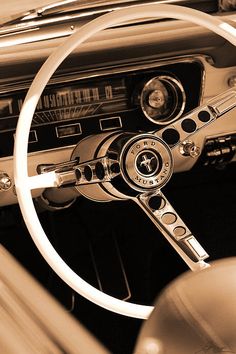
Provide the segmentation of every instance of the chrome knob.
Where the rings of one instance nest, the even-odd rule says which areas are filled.
[[[228,80],[228,86],[232,88],[235,88],[236,86],[236,75],[232,75]]]
[[[4,172],[0,171],[0,191],[5,191],[9,190],[12,186],[12,181],[8,174]]]
[[[193,158],[195,158],[199,156],[201,152],[200,147],[196,146],[194,142],[189,140],[187,140],[182,143],[180,147],[180,153],[184,156],[189,156]]]

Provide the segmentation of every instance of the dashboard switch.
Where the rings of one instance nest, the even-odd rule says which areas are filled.
[[[8,191],[12,186],[12,181],[8,174],[4,172],[0,171],[0,189],[1,193],[3,191]]]
[[[184,140],[180,147],[180,153],[184,156],[189,156],[193,158],[197,158],[201,153],[200,147],[195,145],[195,143],[194,142],[190,140],[186,140],[185,142]]]

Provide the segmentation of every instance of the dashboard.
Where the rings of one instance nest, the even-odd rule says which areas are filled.
[[[59,75],[50,82],[44,91],[38,103],[31,126],[28,145],[30,170],[33,175],[37,168],[35,161],[36,155],[38,164],[49,164],[68,160],[76,144],[88,135],[116,131],[147,132],[156,131],[173,122],[202,103],[231,86],[236,71],[235,67],[225,68],[216,68],[210,64],[207,57],[198,55],[162,60],[143,61],[136,65],[130,65],[113,68],[112,76],[109,70],[99,70],[99,74],[91,71],[88,75],[73,72],[63,76]],[[27,84],[21,83],[18,89],[11,90],[7,89],[1,91],[0,100],[0,135],[1,139],[0,160],[0,169],[4,180],[8,175],[11,179],[10,188],[3,186],[0,201],[1,205],[16,203],[16,198],[12,178],[13,174],[12,159],[14,143],[14,136],[18,117],[28,88]],[[236,129],[232,113],[223,118],[196,135],[196,140],[202,151],[201,164],[214,164],[227,162],[235,159],[235,143]],[[180,157],[175,163],[175,171],[184,171],[192,168],[196,161]],[[42,191],[35,191],[35,197]]]
[[[233,54],[234,50],[218,37],[203,29],[185,22],[172,20],[173,21],[155,21],[126,24],[103,31],[74,51],[60,67],[50,81],[39,100],[34,116],[29,137],[28,152],[29,173],[34,175],[39,164],[51,164],[69,160],[76,144],[87,136],[111,131],[149,132],[158,130],[176,121],[199,105],[203,104],[216,95],[234,86],[236,81],[236,68],[233,62],[233,55],[222,57],[222,51]],[[14,187],[12,159],[16,124],[23,101],[32,78],[49,53],[63,41],[64,37],[81,25],[81,19],[76,20],[72,17],[67,21],[59,19],[49,26],[47,35],[51,40],[45,39],[46,23],[42,24],[27,21],[21,26],[28,26],[26,31],[20,30],[17,37],[11,34],[13,24],[2,28],[0,70],[2,75],[0,82],[0,162],[1,180],[0,205],[17,203]],[[195,143],[201,150],[200,159],[188,159],[180,155],[175,159],[174,172],[188,171],[197,163],[205,165],[229,162],[235,160],[235,140],[236,128],[233,111],[195,135]],[[236,20],[235,14],[227,13],[222,15],[231,21]],[[42,191],[36,190],[33,196],[38,196]],[[37,37],[35,33],[35,25],[37,29]]]
[[[50,84],[41,97],[38,103],[33,120],[29,140],[29,152],[37,152],[69,146],[75,144],[89,134],[98,134],[105,131],[119,130],[130,131],[152,131],[163,125],[169,124],[186,112],[190,111],[198,105],[203,79],[203,66],[200,61],[183,59],[168,65],[158,64],[144,64],[135,69],[129,67],[111,75],[102,74],[97,77],[78,80],[76,75],[55,84]],[[2,144],[1,157],[12,156],[13,152],[14,134],[18,118],[27,90],[19,90],[14,92],[3,94],[0,99],[0,131]]]
[[[72,52],[53,74],[38,101],[33,117],[28,140],[28,170],[30,191],[18,186],[18,199],[14,179],[13,158],[17,124],[25,97],[36,74],[49,55],[85,24],[99,16],[127,6],[158,3],[170,3],[194,8],[218,17],[236,27],[235,8],[230,1],[180,0],[175,1],[141,0],[86,1],[66,0],[9,17],[0,27],[0,209],[1,241],[64,306],[90,329],[115,352],[130,353],[136,339],[140,322],[105,311],[91,302],[62,277],[63,282],[44,254],[40,255],[28,236],[37,223],[28,203],[27,216],[22,218],[18,205],[23,197],[32,194],[34,206],[43,230],[56,251],[72,270],[101,292],[125,301],[125,306],[130,303],[150,306],[158,293],[173,279],[186,270],[186,264],[191,270],[203,269],[209,252],[210,260],[235,255],[235,189],[236,133],[235,105],[236,87],[236,49],[222,38],[206,29],[182,20],[153,18],[143,18],[113,26],[96,34]],[[46,178],[53,175],[54,180],[49,183]]]

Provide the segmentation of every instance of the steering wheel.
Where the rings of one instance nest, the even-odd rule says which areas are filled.
[[[56,167],[43,170],[40,175],[28,176],[27,167],[27,150],[28,140],[31,123],[36,106],[42,92],[53,73],[67,56],[78,46],[94,34],[113,25],[126,21],[143,18],[164,17],[189,21],[205,27],[226,39],[232,44],[236,46],[236,31],[233,27],[217,18],[195,10],[179,6],[158,4],[134,6],[130,9],[121,9],[104,15],[90,22],[82,27],[53,52],[43,65],[35,77],[25,99],[19,118],[16,133],[14,151],[14,163],[15,185],[19,203],[24,220],[34,242],[47,262],[60,277],[72,288],[81,295],[98,305],[117,313],[132,317],[147,319],[154,307],[124,302],[103,293],[90,285],[78,276],[61,258],[51,244],[43,230],[36,212],[31,195],[31,190],[39,188],[58,187],[65,185],[69,181],[86,197],[99,201],[131,199],[139,205],[187,264],[194,271],[199,270],[209,266],[204,260],[208,255],[193,235],[163,194],[160,190],[169,180],[173,171],[173,162],[176,155],[182,153],[186,156],[192,156],[199,153],[193,144],[189,144],[189,137],[217,119],[236,106],[236,92],[232,89],[224,92],[202,106],[198,107],[180,119],[158,131],[140,134],[121,132],[102,134],[87,137],[76,146],[70,161],[61,168],[60,164]]]

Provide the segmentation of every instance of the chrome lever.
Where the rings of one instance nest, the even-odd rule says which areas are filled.
[[[109,181],[113,178],[119,174],[119,169],[117,169],[117,161],[112,160],[105,156],[100,158],[95,159],[81,163],[78,162],[78,160],[73,160],[57,164],[45,165],[39,165],[37,169],[39,174],[44,174],[52,172],[56,174],[57,187],[67,187],[105,182]],[[116,166],[116,168],[112,167]]]

